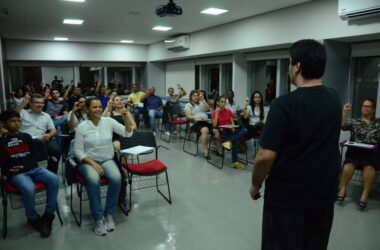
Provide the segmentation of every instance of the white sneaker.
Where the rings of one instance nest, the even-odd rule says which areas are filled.
[[[100,236],[105,236],[107,233],[107,231],[105,223],[104,218],[95,222],[95,233]]]
[[[167,131],[166,130],[165,135],[170,136],[171,135],[169,131]]]
[[[156,138],[156,132],[153,132],[153,134]]]
[[[112,216],[113,215],[107,214],[105,216],[105,226],[107,231],[110,232],[115,230],[115,223]]]

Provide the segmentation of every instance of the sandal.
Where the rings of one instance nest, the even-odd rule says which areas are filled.
[[[359,201],[359,209],[363,211],[366,207],[367,206],[367,202]]]

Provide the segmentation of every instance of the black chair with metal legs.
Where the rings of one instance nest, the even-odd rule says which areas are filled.
[[[137,163],[129,162],[127,158],[125,168],[128,172],[129,188],[129,211],[131,210],[132,204],[132,191],[142,189],[156,187],[157,192],[170,204],[172,203],[169,181],[166,165],[158,159],[158,148],[162,147],[168,149],[163,146],[157,146],[155,138],[152,132],[135,132],[132,137],[121,137],[121,157],[135,156],[137,159]],[[148,155],[155,152],[155,159],[140,162],[140,157],[143,155]],[[143,148],[141,152],[127,153],[126,151],[138,148]],[[162,192],[159,187],[165,185],[167,186],[167,196]],[[160,178],[162,174],[164,174],[164,178]]]
[[[200,134],[193,130],[190,126],[190,122],[188,121],[186,125],[184,140],[183,145],[183,151],[193,156],[197,156],[199,151],[198,146],[199,142]],[[195,148],[195,152],[190,151],[187,146],[194,146]]]

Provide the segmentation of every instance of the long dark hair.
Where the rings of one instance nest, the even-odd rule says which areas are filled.
[[[264,118],[264,109],[263,96],[261,92],[259,91],[254,91],[251,96],[250,103],[253,115],[254,113],[255,105],[254,98],[255,94],[259,94],[261,98],[260,107],[260,115],[259,113],[260,120],[261,122]]]

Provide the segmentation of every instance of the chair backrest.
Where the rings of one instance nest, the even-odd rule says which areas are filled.
[[[157,148],[157,146],[154,134],[151,132],[134,132],[132,136],[130,137],[120,137],[120,142],[121,150],[126,149],[137,146],[144,146]]]
[[[33,139],[33,145],[34,149],[31,151],[34,153],[33,158],[34,158],[36,162],[44,161],[48,159],[48,153],[47,144],[43,141],[39,139]]]
[[[181,105],[171,104],[167,105],[166,104],[166,108],[169,115],[178,115],[182,113],[182,109]]]

